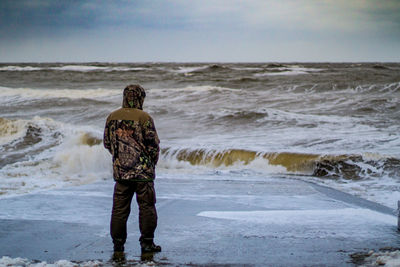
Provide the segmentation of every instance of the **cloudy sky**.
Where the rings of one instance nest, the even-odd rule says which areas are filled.
[[[400,62],[400,0],[144,0],[140,1],[132,0],[0,0],[0,62],[102,61],[123,62],[164,61],[250,62],[295,61],[383,61]]]

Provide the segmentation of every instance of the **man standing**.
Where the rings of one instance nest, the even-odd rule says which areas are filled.
[[[153,240],[154,236],[154,232],[157,226],[156,197],[153,182],[155,178],[155,166],[158,160],[159,152],[159,139],[155,128],[153,119],[147,113],[142,110],[145,93],[144,89],[139,85],[129,85],[124,90],[122,108],[112,112],[107,119],[104,134],[104,146],[112,154],[113,168],[113,175],[115,182],[110,230],[114,245],[114,252],[123,252],[125,243],[127,236],[127,220],[130,213],[130,205],[135,192],[139,210],[139,225],[141,236],[139,240],[140,242],[142,253],[151,252],[157,252],[161,251],[161,247],[154,244]]]

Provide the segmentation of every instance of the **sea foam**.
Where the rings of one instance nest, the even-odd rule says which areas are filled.
[[[11,130],[7,138],[9,141],[1,146],[3,167],[0,170],[0,176],[2,180],[0,187],[0,195],[10,195],[31,192],[51,188],[58,188],[66,186],[84,184],[92,182],[99,179],[112,179],[110,154],[104,148],[102,144],[102,133],[99,132],[88,126],[75,126],[45,118],[36,117],[31,120],[7,120],[8,124],[20,126],[19,131],[14,134]],[[29,135],[30,127],[36,129],[34,143]]]
[[[27,100],[38,99],[63,98],[69,98],[73,99],[90,98],[88,99],[97,98],[101,98],[119,95],[121,90],[107,89],[52,89],[43,89],[21,88],[15,88],[1,87],[0,85],[0,97],[4,99],[7,98],[14,98],[18,97],[20,101],[23,99]]]

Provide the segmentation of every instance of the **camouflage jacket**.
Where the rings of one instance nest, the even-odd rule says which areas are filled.
[[[157,164],[159,153],[159,139],[155,127],[153,119],[145,112],[141,110],[145,94],[143,89],[139,86],[143,93],[143,97],[140,91],[137,87],[130,85],[124,91],[123,107],[111,113],[108,117],[106,122],[103,141],[105,147],[112,154],[113,166],[113,176],[115,181],[152,181],[155,177],[155,165]],[[139,91],[139,94],[135,91]]]

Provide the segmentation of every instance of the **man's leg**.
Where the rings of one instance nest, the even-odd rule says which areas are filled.
[[[123,184],[116,181],[114,189],[113,202],[113,206],[110,226],[110,230],[111,236],[113,240],[114,246],[114,251],[123,251],[125,242],[127,237],[127,220],[129,216],[130,212],[130,208],[132,199],[135,189],[135,185]]]
[[[161,251],[161,247],[157,246],[153,243],[154,233],[157,226],[157,214],[155,205],[156,201],[156,197],[153,182],[137,182],[136,196],[139,209],[139,226],[141,234],[140,241],[142,249],[142,252],[154,252]]]

